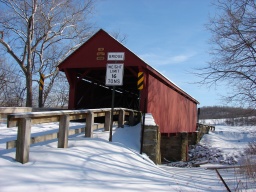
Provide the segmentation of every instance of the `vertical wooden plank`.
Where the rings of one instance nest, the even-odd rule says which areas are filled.
[[[105,118],[104,129],[105,131],[109,131],[110,130],[111,120],[111,113],[112,112],[109,111],[105,112]]]
[[[129,126],[133,126],[134,124],[134,112],[133,111],[129,111]]]
[[[21,118],[23,119],[19,119],[18,128],[17,142],[16,151],[16,161],[17,161],[23,164],[28,162],[29,161],[29,157],[31,134],[31,118]]]
[[[58,144],[58,148],[67,148],[68,146],[68,139],[69,125],[70,119],[69,115],[62,115],[61,117],[60,115],[59,128]]]
[[[93,133],[94,118],[94,113],[92,112],[90,112],[86,114],[86,126],[85,133],[85,137],[89,137],[91,138],[93,134],[92,131]]]
[[[119,114],[118,123],[118,127],[124,128],[124,124],[125,114],[124,110],[119,110]]]

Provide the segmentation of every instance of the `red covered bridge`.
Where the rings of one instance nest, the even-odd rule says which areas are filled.
[[[111,103],[112,87],[105,87],[106,65],[109,63],[120,63],[124,64],[124,70],[123,85],[116,88],[116,92],[115,107],[121,107],[135,109],[152,113],[156,123],[159,125],[161,133],[194,132],[196,130],[197,118],[197,105],[199,102],[181,89],[141,59],[135,54],[102,29],[96,33],[87,41],[62,62],[59,66],[60,71],[65,72],[67,78],[70,86],[69,99],[69,109],[100,108],[111,107]],[[108,61],[107,57],[110,52],[124,53],[124,61]],[[137,88],[138,75],[139,71],[144,73],[144,87],[140,92]]]

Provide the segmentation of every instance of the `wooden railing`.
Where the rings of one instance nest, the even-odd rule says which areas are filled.
[[[32,108],[30,107],[0,107],[0,119],[5,118],[6,118],[8,114],[16,113],[27,112],[32,112]]]
[[[24,164],[29,161],[29,153],[31,141],[31,125],[36,124],[54,122],[59,122],[58,144],[58,148],[67,148],[68,144],[69,122],[72,120],[86,119],[85,133],[85,137],[92,137],[93,128],[94,122],[95,117],[105,117],[104,127],[106,131],[110,130],[111,122],[111,108],[105,108],[101,109],[74,110],[42,112],[19,113],[11,114],[7,115],[7,127],[11,127],[18,126],[16,148],[16,161]],[[140,120],[140,112],[134,110],[123,108],[115,108],[113,114],[118,116],[118,127],[123,127],[125,120],[125,116],[128,116],[128,125],[134,125],[136,118]]]
[[[198,130],[202,130],[204,133],[208,134],[210,130],[211,131],[215,131],[215,126],[202,124],[201,123],[197,123],[197,128]]]
[[[197,142],[199,142],[203,136],[205,134],[209,134],[209,131],[215,131],[215,126],[202,124],[198,123],[197,124],[197,132],[198,130]]]

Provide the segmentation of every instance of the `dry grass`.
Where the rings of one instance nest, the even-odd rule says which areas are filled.
[[[256,141],[249,144],[247,149],[246,150],[244,158],[241,163],[241,166],[235,171],[237,184],[235,191],[242,191],[248,189],[255,189],[256,185],[255,186],[256,182]]]
[[[242,170],[240,171],[244,171],[244,175],[245,174],[250,178],[254,180],[255,183],[256,181],[256,140],[255,142],[249,143],[249,145],[246,151],[246,154],[244,162],[244,167],[240,169]]]

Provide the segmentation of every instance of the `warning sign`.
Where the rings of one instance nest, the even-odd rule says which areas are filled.
[[[144,77],[143,72],[139,72],[138,75],[138,79],[137,86],[138,90],[142,90],[143,88],[144,81]]]
[[[123,64],[107,64],[106,69],[106,83],[105,81],[106,86],[122,86],[123,84],[123,73],[124,69]]]

